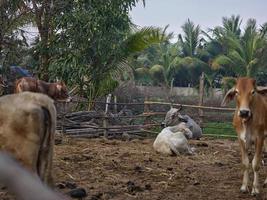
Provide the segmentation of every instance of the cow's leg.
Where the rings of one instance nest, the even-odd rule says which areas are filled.
[[[265,136],[264,139],[264,153],[267,153],[267,136]]]
[[[251,195],[255,195],[259,194],[259,177],[258,173],[260,165],[261,158],[262,154],[262,149],[264,141],[264,137],[259,135],[256,137],[255,146],[255,153],[254,157],[252,161],[252,167],[254,174],[254,179],[252,189]]]
[[[247,149],[245,142],[246,141],[244,141],[240,139],[239,140],[241,151],[241,157],[243,168],[243,178],[242,185],[240,189],[240,191],[244,193],[249,192],[248,188],[249,176],[249,161]]]

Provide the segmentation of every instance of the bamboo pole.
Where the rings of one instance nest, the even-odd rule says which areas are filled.
[[[135,105],[144,106],[144,104],[148,104],[153,105],[151,104],[160,105],[179,106],[177,107],[181,106],[190,108],[194,108],[199,109],[199,108],[209,110],[226,111],[235,111],[235,108],[218,107],[204,106],[195,105],[185,104],[177,104],[166,102],[158,102],[146,100],[145,99],[144,103],[117,103],[117,105],[130,105],[134,106]],[[103,104],[107,104],[106,102],[98,101],[91,101],[91,102]],[[108,103],[108,105],[114,105],[114,103]],[[84,102],[82,101],[77,101],[78,102]],[[86,102],[88,102],[89,101],[84,101]],[[75,101],[73,101],[73,102],[77,102]]]
[[[200,109],[198,108],[209,110],[224,111],[235,111],[235,108],[230,108],[216,107],[202,106],[196,105],[180,104],[175,104],[164,102],[159,102],[149,101],[145,101],[144,104],[157,105],[170,105],[179,107],[180,106],[184,107],[193,108]]]
[[[203,105],[204,97],[204,73],[203,71],[200,77],[199,93],[199,106],[202,106]],[[199,108],[199,124],[201,128],[203,124],[203,122],[204,112],[202,108]]]
[[[144,104],[144,113],[146,113],[150,112],[150,104]],[[148,114],[144,120],[144,125],[151,123],[150,122],[150,117]],[[146,95],[145,100],[146,101],[150,100],[149,99]]]

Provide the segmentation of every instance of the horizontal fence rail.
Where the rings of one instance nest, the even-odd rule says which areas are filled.
[[[213,107],[204,106],[194,105],[178,104],[171,103],[161,102],[145,101],[144,104],[147,105],[164,105],[175,106],[179,106],[191,108],[202,109],[210,110],[221,111],[235,111],[235,108]]]

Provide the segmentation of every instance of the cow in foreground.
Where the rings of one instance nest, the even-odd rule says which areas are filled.
[[[16,80],[15,84],[15,88],[14,92],[17,93],[28,91],[38,93],[42,93],[47,95],[53,99],[57,101],[64,101],[68,102],[71,101],[71,98],[68,93],[67,88],[64,82],[60,81],[61,82],[52,83],[48,83],[44,81],[29,77],[24,77],[17,80]]]
[[[243,180],[241,188],[241,192],[248,192],[249,174],[249,164],[248,149],[251,145],[253,141],[255,145],[255,153],[252,162],[252,166],[254,177],[251,194],[255,195],[259,194],[259,176],[258,172],[262,155],[262,149],[264,144],[265,134],[267,134],[267,104],[264,95],[267,94],[267,88],[257,87],[255,79],[244,77],[237,79],[234,87],[228,91],[223,100],[222,105],[226,105],[230,100],[236,99],[236,109],[233,120],[233,124],[235,128],[237,133],[241,151],[241,157],[244,168]],[[267,180],[266,178],[264,184],[267,184]]]
[[[7,95],[0,98],[0,149],[11,153],[23,166],[32,171],[46,184],[51,185],[53,181],[52,180],[51,172],[54,141],[54,136],[56,124],[56,110],[52,99],[45,95],[36,93],[26,92],[17,94]]]
[[[177,125],[182,122],[185,122],[188,129],[189,128],[193,134],[192,138],[195,139],[200,139],[202,135],[202,131],[200,127],[192,118],[187,115],[182,115],[178,112],[181,110],[181,106],[179,109],[173,108],[172,108],[167,112],[164,120],[161,125],[163,126],[161,127],[173,126]]]
[[[159,133],[153,144],[153,147],[156,152],[161,153],[165,155],[173,155],[188,154],[192,154],[193,152],[188,143],[188,139],[192,138],[192,132],[187,128],[185,123],[183,122],[179,124],[180,125],[165,128]]]

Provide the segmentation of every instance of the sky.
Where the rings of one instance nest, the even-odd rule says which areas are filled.
[[[267,22],[267,0],[145,0],[145,8],[141,0],[138,4],[130,13],[133,22],[141,27],[146,26],[151,26],[164,27],[169,24],[168,32],[174,32],[175,35],[182,32],[181,27],[187,20],[188,18],[194,22],[195,24],[199,24],[202,30],[206,31],[208,28],[212,28],[222,24],[222,17],[226,16],[229,17],[233,14],[238,15],[243,19],[243,26],[248,18],[255,18],[259,25]]]

